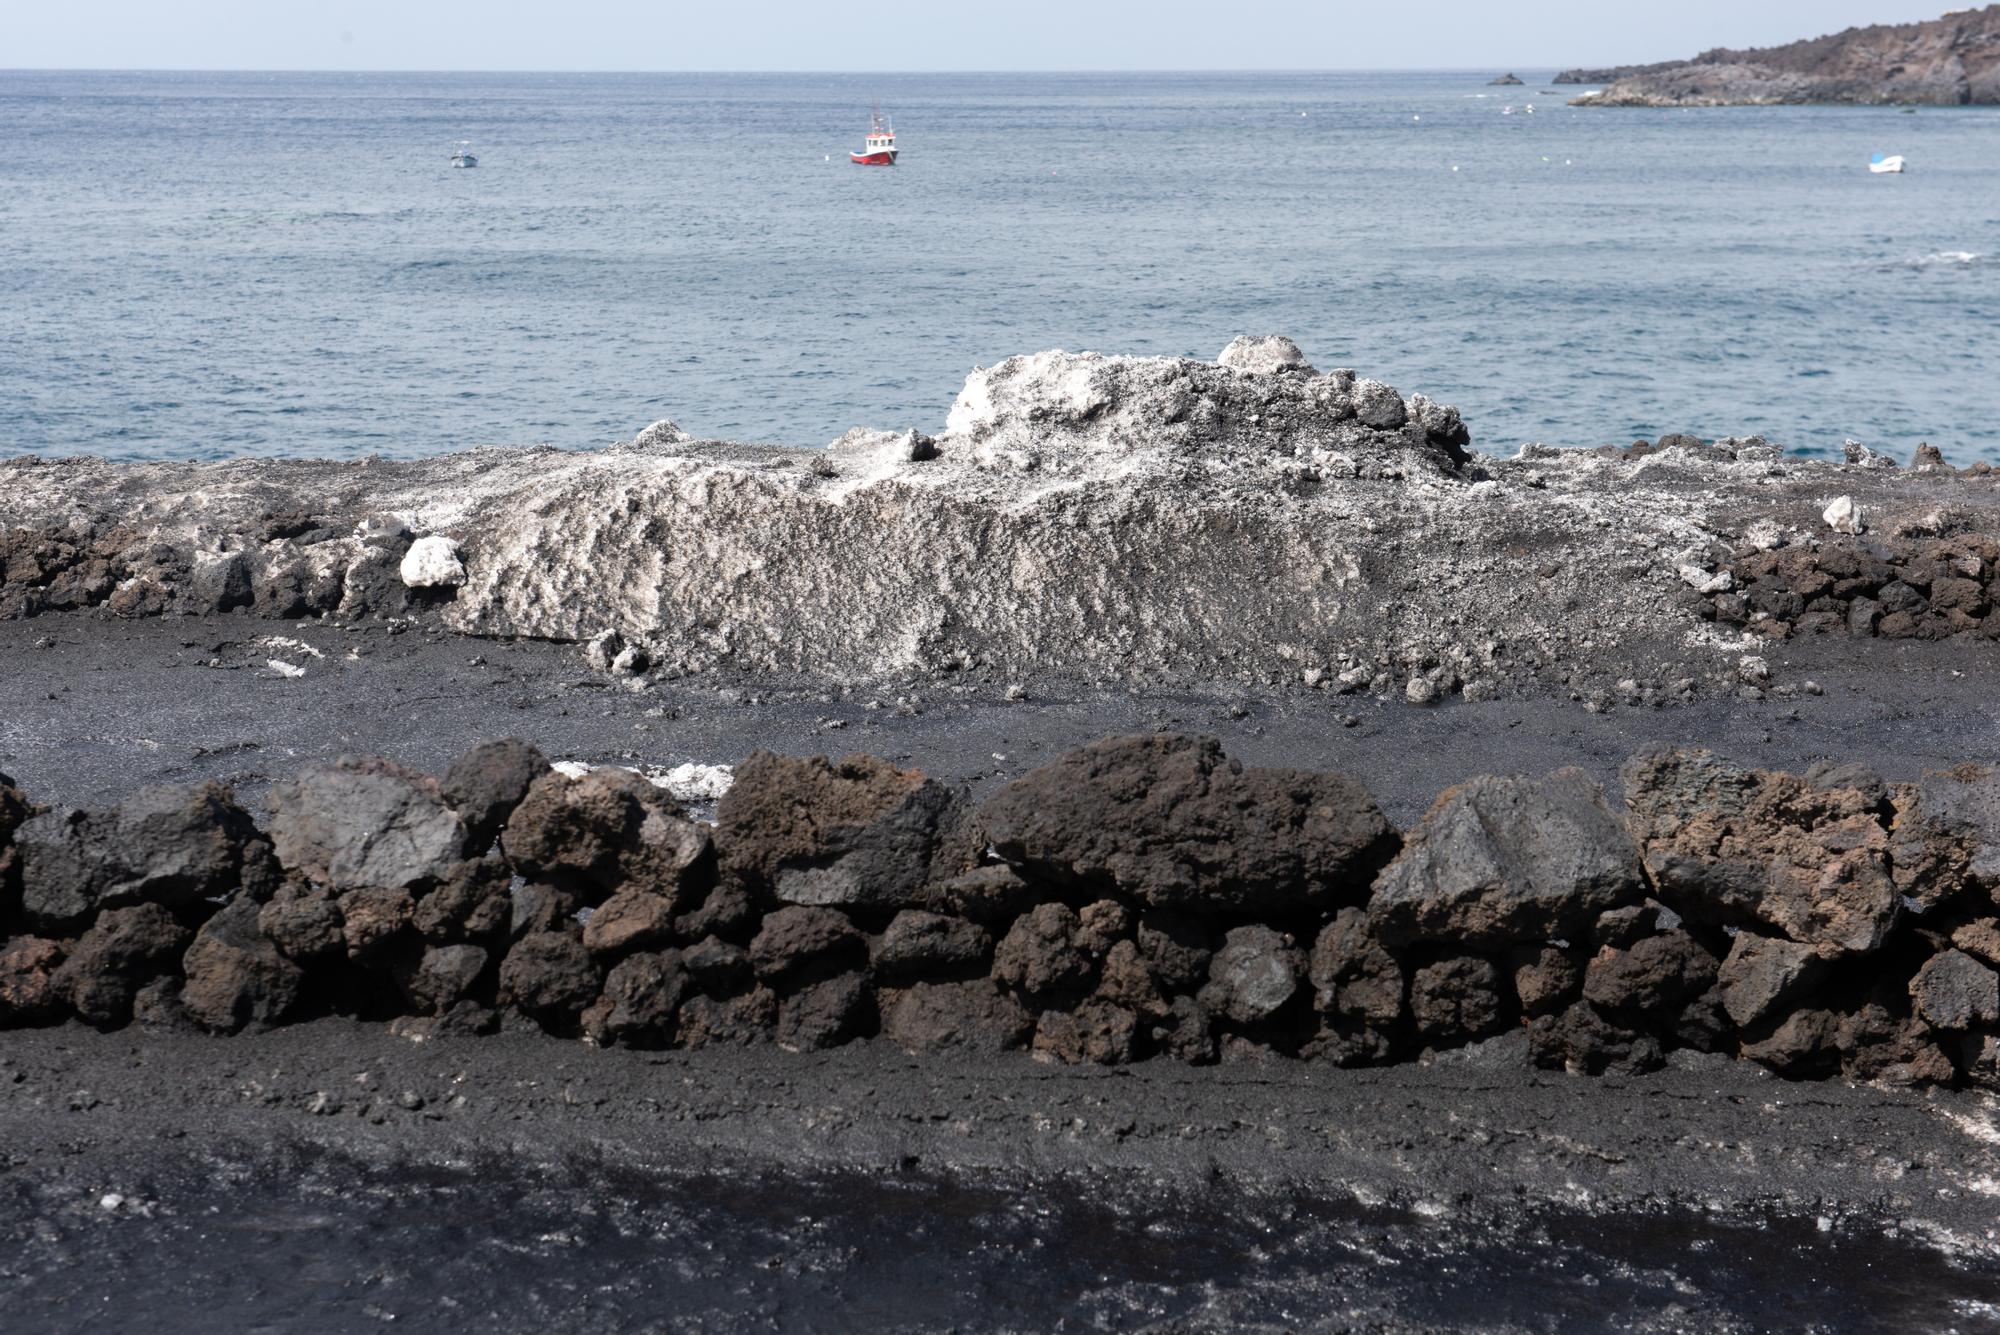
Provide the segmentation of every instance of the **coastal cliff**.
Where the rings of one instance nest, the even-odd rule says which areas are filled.
[[[1987,5],[1919,23],[1871,26],[1760,50],[1713,49],[1685,62],[1563,72],[1557,83],[1605,82],[1608,87],[1573,100],[1571,105],[1666,107],[1800,104],[1963,105],[2000,103],[2000,5]]]

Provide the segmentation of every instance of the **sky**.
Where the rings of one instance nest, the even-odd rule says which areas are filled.
[[[1778,44],[1855,25],[1937,17],[1950,0],[1512,0],[1233,0],[1008,0],[1005,4],[899,0],[705,0],[81,0],[0,0],[0,68],[421,70],[816,71],[1368,69],[1512,69],[1642,62],[1687,57],[1710,47]]]

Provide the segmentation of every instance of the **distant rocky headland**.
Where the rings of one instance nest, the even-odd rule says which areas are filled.
[[[2000,4],[1952,12],[1927,22],[1855,28],[1774,48],[1751,50],[1713,49],[1690,60],[1647,65],[1563,71],[1553,82],[1560,84],[1605,84],[1604,89],[1575,98],[1571,105],[1669,107],[1796,104],[1963,105],[2000,103]]]

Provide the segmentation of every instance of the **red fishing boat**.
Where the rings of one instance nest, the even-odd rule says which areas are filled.
[[[894,129],[877,108],[872,114],[870,128],[866,137],[864,151],[850,151],[851,162],[857,165],[893,166],[897,159]]]

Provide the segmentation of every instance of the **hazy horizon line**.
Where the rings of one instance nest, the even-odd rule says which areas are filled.
[[[510,67],[460,68],[390,67],[114,66],[0,66],[0,74],[180,74],[557,74],[646,75],[795,75],[858,77],[952,75],[1262,74],[1501,74],[1587,67],[1544,64],[1531,65],[1296,67],[1254,66],[1195,67],[1143,66],[1117,67],[1001,68],[954,68],[847,70],[805,68],[623,69],[588,67]]]

